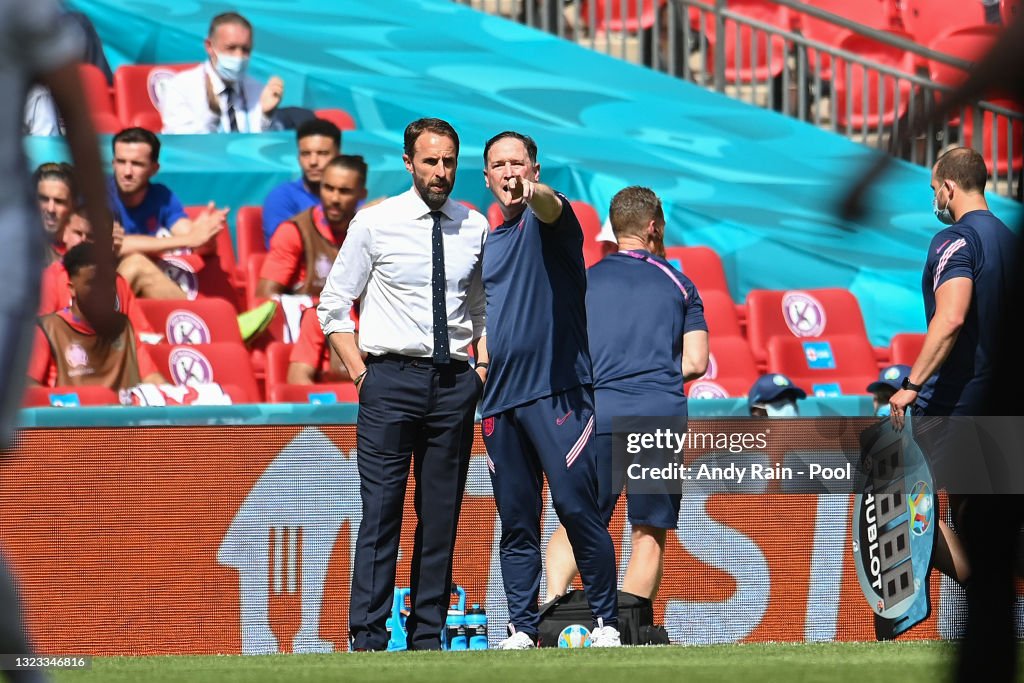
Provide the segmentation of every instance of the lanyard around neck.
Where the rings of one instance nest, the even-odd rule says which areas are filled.
[[[648,255],[638,251],[628,250],[619,252],[620,253],[639,260],[657,267],[670,278],[682,294],[685,300],[688,300],[688,295],[685,288],[670,268],[659,262],[653,259]]]

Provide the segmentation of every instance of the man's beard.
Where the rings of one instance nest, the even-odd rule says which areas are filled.
[[[417,186],[420,195],[429,208],[435,210],[441,207],[447,200],[452,190],[452,186],[447,186],[444,191],[440,191],[429,186],[429,185]]]

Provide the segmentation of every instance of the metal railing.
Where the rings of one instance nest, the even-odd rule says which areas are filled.
[[[763,4],[765,15],[778,8],[774,23],[771,16],[756,17],[730,9],[727,0],[619,0],[615,16],[597,16],[614,3],[600,0],[456,0],[556,34],[584,46],[688,80],[715,91],[797,118],[929,168],[943,148],[956,144],[970,145],[985,156],[991,175],[990,191],[1019,199],[1023,196],[1024,114],[998,101],[981,101],[936,125],[933,114],[939,100],[953,89],[929,77],[928,63],[968,72],[972,63],[925,47],[901,35],[867,26],[795,0],[772,0]],[[889,54],[889,61],[809,37],[790,28],[789,13],[824,21],[870,42],[873,52]],[[637,21],[647,10],[646,22]]]

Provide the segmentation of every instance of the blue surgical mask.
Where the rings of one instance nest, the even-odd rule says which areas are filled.
[[[875,415],[878,417],[889,417],[891,413],[891,405],[887,404],[880,405],[876,411]]]
[[[235,83],[240,81],[244,76],[247,70],[249,59],[245,57],[215,53],[217,60],[214,68],[218,75],[226,82]]]
[[[796,417],[800,415],[795,401],[788,399],[782,399],[764,405],[768,417],[776,418],[781,417]]]
[[[947,201],[946,205],[941,211],[938,207],[938,197],[937,193],[933,199],[933,213],[940,222],[947,225],[951,225],[955,223],[955,221],[949,209],[949,201]]]

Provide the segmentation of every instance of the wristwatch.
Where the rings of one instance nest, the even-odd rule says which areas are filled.
[[[902,389],[918,392],[922,389],[922,385],[915,384],[909,381],[909,375],[903,378],[901,386]]]

